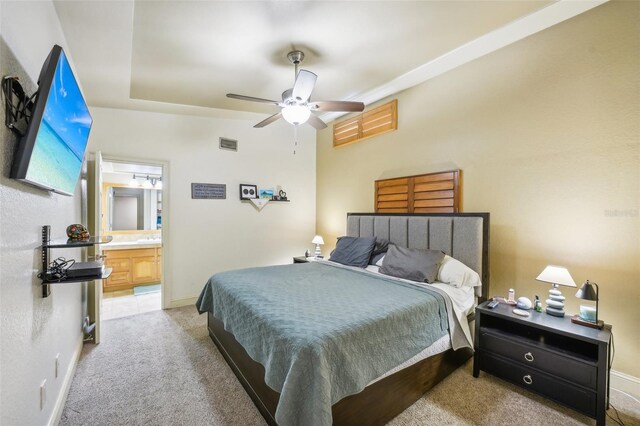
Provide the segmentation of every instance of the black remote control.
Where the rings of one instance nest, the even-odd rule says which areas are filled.
[[[499,301],[497,300],[493,300],[487,304],[487,308],[492,309],[499,305]]]

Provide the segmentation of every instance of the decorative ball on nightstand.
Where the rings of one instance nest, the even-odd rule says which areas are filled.
[[[522,309],[528,310],[532,308],[533,304],[529,298],[522,296],[524,297],[519,297],[517,301],[517,308]]]

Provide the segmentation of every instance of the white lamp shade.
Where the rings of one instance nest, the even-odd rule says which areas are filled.
[[[322,245],[324,244],[324,240],[323,239],[320,235],[317,235],[313,238],[312,243],[314,244],[318,244]]]
[[[538,276],[536,280],[544,282],[572,287],[577,287],[567,268],[559,266],[548,265]]]
[[[282,114],[285,120],[291,124],[297,125],[305,123],[309,118],[311,113],[309,108],[303,106],[297,105],[290,105],[282,108]]]

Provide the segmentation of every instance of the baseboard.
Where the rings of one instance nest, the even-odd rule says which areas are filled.
[[[51,416],[48,423],[49,426],[55,426],[59,424],[63,411],[70,389],[73,378],[74,378],[80,355],[83,347],[83,336],[81,333],[68,368],[66,373]]]
[[[196,301],[197,301],[198,297],[194,297],[190,298],[180,299],[170,301],[168,304],[167,308],[169,309],[176,308],[189,305],[195,305]]]
[[[610,383],[610,387],[617,390],[624,392],[633,396],[640,399],[640,379],[611,369]]]

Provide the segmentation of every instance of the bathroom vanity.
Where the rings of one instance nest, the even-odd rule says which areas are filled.
[[[161,264],[162,248],[160,243],[136,243],[115,243],[107,250],[103,250],[105,266],[112,268],[112,273],[109,278],[103,281],[103,292],[111,291],[132,289],[134,286],[160,283],[162,276],[162,262]]]
[[[101,225],[102,233],[113,237],[113,243],[103,251],[105,266],[112,268],[112,274],[109,279],[103,280],[103,292],[131,289],[136,286],[160,283],[162,278],[162,252],[161,235],[162,193],[161,189],[133,187],[123,183],[103,182],[102,221]]]

